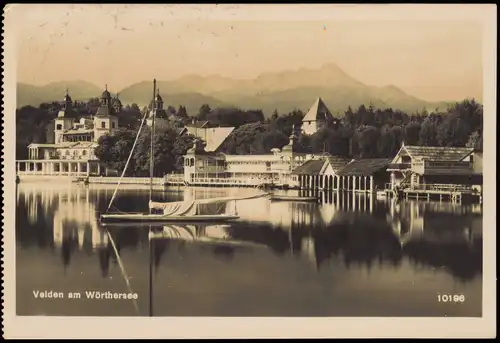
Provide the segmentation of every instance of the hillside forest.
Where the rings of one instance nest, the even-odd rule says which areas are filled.
[[[300,134],[300,126],[305,113],[299,109],[286,113],[275,111],[270,118],[266,118],[261,110],[245,110],[227,107],[211,109],[209,105],[203,104],[197,113],[189,114],[184,106],[177,108],[170,106],[166,109],[169,124],[155,129],[155,174],[159,176],[182,170],[182,157],[193,144],[193,138],[186,135],[179,136],[178,129],[193,121],[208,121],[215,125],[236,127],[219,150],[225,154],[264,154],[275,148],[281,148],[287,144],[294,127],[296,138],[294,148],[296,152],[321,153],[356,158],[394,157],[403,142],[408,145],[462,147],[468,146],[482,151],[483,129],[483,106],[473,99],[450,104],[445,111],[429,113],[424,109],[411,114],[389,108],[384,109],[361,105],[357,108],[348,107],[336,123],[326,126],[312,135]],[[16,110],[16,159],[26,159],[28,155],[27,146],[31,143],[53,143],[53,121],[61,107],[60,102],[43,103],[38,107],[26,106]],[[124,106],[118,116],[120,129],[112,136],[103,136],[95,153],[107,168],[121,170],[125,165],[146,108],[141,109],[135,104]],[[127,172],[128,175],[148,175],[150,135],[149,127],[144,125]],[[98,98],[74,103],[75,118],[93,115],[99,105]]]

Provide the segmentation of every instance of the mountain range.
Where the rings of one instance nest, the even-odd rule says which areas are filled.
[[[266,116],[270,116],[276,108],[280,114],[297,109],[307,112],[317,97],[321,97],[334,115],[338,113],[342,114],[349,105],[353,108],[363,104],[367,106],[371,104],[378,108],[391,108],[411,112],[426,108],[430,110],[446,108],[447,102],[429,102],[415,97],[392,85],[381,87],[366,85],[350,76],[335,64],[328,64],[316,69],[303,68],[296,70],[262,74],[255,78],[243,80],[213,75],[208,76],[188,75],[175,80],[156,82],[166,106],[171,105],[177,108],[181,105],[185,106],[189,115],[195,115],[202,104],[208,104],[211,108],[222,107],[237,107],[243,109],[262,109]],[[104,89],[86,81],[76,81],[62,81],[39,86],[22,83],[17,83],[17,108],[28,105],[37,106],[41,103],[62,100],[67,87],[73,100],[83,100],[100,96]],[[123,104],[135,103],[142,107],[148,104],[152,98],[152,81],[143,81],[129,86],[119,91],[119,96]]]

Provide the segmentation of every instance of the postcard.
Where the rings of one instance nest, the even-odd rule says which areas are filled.
[[[494,5],[210,4],[9,4],[4,7],[2,43],[3,152],[2,291],[4,338],[444,338],[490,338],[496,333],[496,133],[496,9]]]

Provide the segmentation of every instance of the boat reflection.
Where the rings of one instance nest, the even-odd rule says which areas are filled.
[[[151,227],[151,238],[145,226],[137,226],[108,229],[119,253],[125,249],[137,251],[148,249],[150,237],[153,245],[155,265],[161,264],[162,256],[173,241],[181,249],[189,249],[189,244],[201,245],[211,249],[215,257],[229,260],[242,249],[258,253],[257,249],[266,249],[284,258],[295,258],[307,260],[318,272],[324,269],[333,268],[340,263],[348,268],[355,265],[371,269],[375,265],[386,265],[398,268],[406,259],[416,266],[421,265],[433,269],[438,268],[460,279],[470,279],[482,274],[482,219],[480,207],[442,203],[409,201],[395,202],[380,201],[367,196],[348,193],[319,193],[319,203],[272,202],[264,198],[244,200],[236,204],[240,221],[223,225],[205,224],[176,224]],[[16,236],[21,247],[35,246],[60,250],[64,268],[68,268],[74,253],[79,250],[97,255],[102,276],[107,276],[111,261],[117,260],[106,231],[100,227],[97,218],[109,200],[99,189],[75,185],[62,187],[28,184],[19,184]],[[219,190],[188,189],[182,196],[199,198],[221,196],[232,196],[231,192],[243,192],[229,189]],[[145,191],[143,195],[131,192],[124,195],[118,200],[125,204],[133,203],[139,196],[148,197]],[[249,193],[259,191],[250,189],[245,191]]]

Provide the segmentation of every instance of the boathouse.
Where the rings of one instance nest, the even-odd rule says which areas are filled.
[[[337,172],[338,181],[339,185],[338,190],[344,191],[361,192],[368,192],[372,193],[377,191],[385,189],[385,185],[389,182],[389,175],[386,170],[391,160],[386,158],[377,158],[373,159],[365,159],[353,160],[343,168]]]
[[[301,189],[318,190],[316,189],[333,190],[339,190],[339,182],[338,171],[345,167],[352,159],[336,156],[324,155],[307,161],[302,165],[294,169],[292,173],[294,183],[298,184]]]
[[[436,187],[448,185],[453,185],[470,186],[482,184],[482,153],[478,152],[476,154],[473,148],[459,147],[438,147],[416,146],[407,146],[403,144],[397,154],[392,160],[387,170],[391,173],[391,189],[408,187],[412,189],[427,185],[428,186],[432,185]]]

